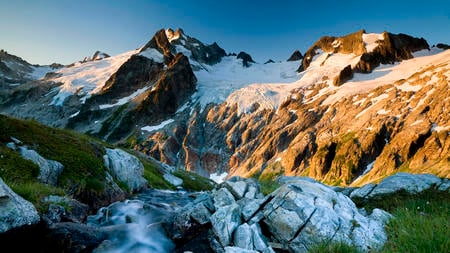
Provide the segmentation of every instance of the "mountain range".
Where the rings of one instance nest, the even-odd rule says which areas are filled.
[[[378,181],[397,172],[432,173],[440,177],[450,177],[450,52],[445,44],[429,45],[425,39],[402,34],[382,33],[367,33],[364,29],[344,36],[324,36],[317,41],[303,54],[297,50],[285,61],[258,63],[246,52],[228,53],[215,42],[209,45],[189,36],[181,29],[161,29],[142,47],[114,56],[98,51],[92,56],[69,65],[53,64],[46,66],[33,65],[3,50],[0,53],[0,113],[20,118],[33,119],[52,127],[66,128],[91,135],[111,143],[133,149],[173,167],[213,178],[237,176],[271,180],[281,175],[294,176],[308,176],[331,185],[356,186]]]

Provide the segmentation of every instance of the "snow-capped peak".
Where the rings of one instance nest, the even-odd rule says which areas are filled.
[[[183,30],[179,28],[175,31],[174,31],[170,28],[169,28],[165,30],[165,32],[166,36],[170,43],[175,40],[178,40],[179,38],[184,36]]]

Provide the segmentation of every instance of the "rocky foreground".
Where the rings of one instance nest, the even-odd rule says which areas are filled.
[[[366,210],[355,205],[379,200],[397,194],[417,194],[429,190],[446,192],[450,191],[450,180],[442,179],[430,174],[417,174],[399,173],[385,179],[378,184],[371,184],[358,188],[331,187],[306,177],[279,177],[275,183],[282,185],[273,192],[265,196],[261,193],[259,184],[256,180],[237,177],[232,178],[219,185],[210,192],[202,192],[190,195],[188,203],[184,198],[183,207],[172,206],[160,221],[165,229],[168,236],[176,245],[175,251],[212,252],[307,252],[309,248],[320,243],[342,242],[355,246],[360,250],[366,252],[379,249],[388,240],[383,227],[387,221],[395,217],[380,209]],[[63,200],[53,200],[52,217],[39,217],[34,206],[10,190],[7,185],[0,181],[0,226],[1,230],[0,239],[3,245],[10,245],[27,239],[30,243],[26,245],[14,244],[16,248],[33,248],[37,252],[101,252],[106,242],[111,241],[118,233],[111,233],[111,227],[93,227],[76,218],[76,211],[83,208],[75,205],[66,212],[61,207]],[[144,213],[148,206],[143,205],[136,213]],[[164,206],[164,203],[152,203],[150,198],[146,204]],[[61,222],[70,220],[68,213],[72,214],[71,222]],[[132,216],[127,223],[134,223]],[[150,225],[142,229],[151,229]]]

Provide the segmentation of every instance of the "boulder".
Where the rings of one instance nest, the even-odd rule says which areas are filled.
[[[63,221],[63,222],[67,221],[81,223],[85,221],[89,213],[89,206],[78,201],[67,197],[63,197],[54,195],[51,195],[44,198],[43,202],[49,203],[49,208],[46,214],[44,214],[44,219],[49,223],[54,223]]]
[[[236,228],[241,224],[240,209],[239,205],[235,203],[227,206],[223,206],[216,210],[216,211],[211,217],[212,230],[220,243],[224,247],[228,246],[232,241],[232,236]]]
[[[434,175],[430,174],[413,174],[401,172],[386,178],[379,184],[373,189],[367,197],[372,198],[382,197],[384,195],[389,195],[394,194],[400,192],[405,192],[409,194],[416,194],[422,192],[431,188],[437,186],[441,183],[441,179]]]
[[[35,151],[22,146],[18,148],[22,157],[33,162],[34,163],[39,166],[40,170],[39,177],[38,175],[38,180],[43,183],[52,185],[57,186],[58,179],[64,168],[62,164],[56,161],[52,160],[48,160],[44,158]]]
[[[340,193],[335,192],[331,188],[320,183],[303,180],[284,185],[272,194],[273,198],[263,209],[264,216],[263,220],[271,234],[285,249],[290,249],[296,252],[307,252],[309,247],[324,241],[344,242],[353,245],[364,251],[381,247],[387,239],[383,227],[389,214],[381,210],[375,211],[375,216],[366,216],[364,212],[360,212],[354,203],[346,196]]]
[[[27,201],[18,195],[10,189],[8,185],[7,186],[0,177],[0,233],[3,233],[12,229],[27,225],[37,224],[40,220],[39,214],[33,204]]]
[[[138,158],[120,149],[112,149],[106,148],[106,154],[104,155],[104,159],[105,167],[107,167],[114,178],[126,184],[129,189],[134,192],[143,188],[146,186],[147,182],[143,177],[144,167]]]

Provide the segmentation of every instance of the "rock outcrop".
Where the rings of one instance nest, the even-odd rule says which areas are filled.
[[[17,228],[28,225],[32,225],[36,224],[40,221],[40,217],[36,209],[33,204],[27,201],[15,193],[5,184],[0,177],[0,233],[4,233],[12,229]]]
[[[142,189],[146,186],[147,182],[143,177],[144,171],[144,167],[139,159],[120,149],[112,149],[106,148],[106,153],[104,157],[105,166],[109,169],[111,175],[121,182],[125,183],[130,190],[130,191],[135,192]]]
[[[277,250],[295,252],[307,252],[310,247],[325,241],[344,242],[355,246],[362,251],[368,251],[381,247],[387,239],[384,230],[384,224],[391,216],[382,210],[376,209],[369,215],[361,212],[349,198],[341,193],[337,193],[331,188],[311,179],[292,178],[274,192],[265,197],[259,193],[259,184],[254,180],[234,177],[224,183],[209,196],[204,195],[180,211],[171,222],[169,232],[179,245],[186,243],[184,239],[191,240],[208,230],[212,232],[208,238],[211,249],[215,252],[273,252]]]

